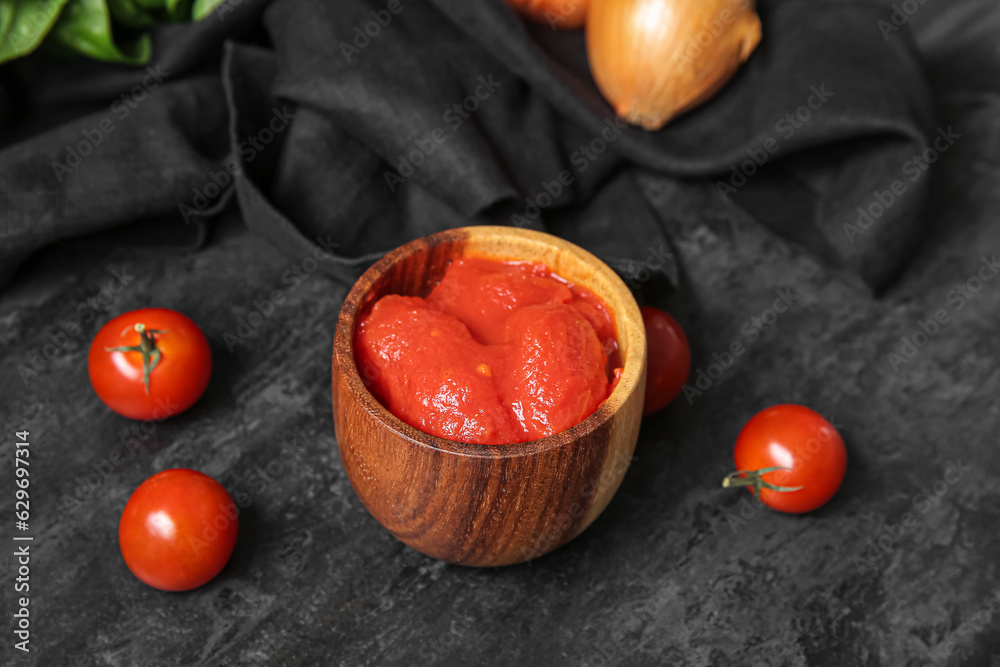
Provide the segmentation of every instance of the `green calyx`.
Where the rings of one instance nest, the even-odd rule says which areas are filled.
[[[738,471],[731,473],[724,478],[722,485],[725,488],[740,487],[753,487],[755,495],[759,497],[761,490],[765,488],[771,490],[778,492],[791,492],[801,490],[804,486],[789,487],[777,486],[763,480],[762,476],[769,473],[781,470],[792,470],[789,468],[777,466],[764,468],[754,471]]]
[[[143,323],[136,323],[133,328],[140,334],[140,344],[133,346],[106,347],[105,351],[131,351],[141,353],[143,358],[143,377],[146,395],[149,395],[150,375],[160,361],[162,355],[156,344],[154,335],[166,333],[166,330],[147,329]]]

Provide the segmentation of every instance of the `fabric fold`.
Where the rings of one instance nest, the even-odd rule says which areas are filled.
[[[635,179],[641,171],[674,181],[678,189],[713,187],[723,206],[740,206],[757,221],[878,289],[889,283],[921,229],[919,212],[931,178],[906,172],[915,157],[924,156],[937,128],[918,55],[911,39],[884,40],[876,25],[883,11],[875,4],[837,0],[768,0],[761,3],[765,39],[740,73],[714,99],[655,133],[645,132],[617,120],[589,77],[582,32],[556,32],[526,23],[502,2],[345,0],[335,5],[317,0],[264,0],[227,7],[226,17],[156,30],[157,63],[177,72],[136,109],[134,119],[62,182],[48,174],[63,145],[96,120],[92,106],[143,75],[123,68],[81,62],[64,71],[44,54],[33,55],[0,76],[0,86],[31,89],[23,107],[8,114],[22,123],[0,134],[0,227],[4,273],[44,244],[139,218],[165,218],[196,225],[225,206],[233,192],[248,227],[294,258],[323,248],[337,259],[325,264],[335,278],[349,282],[381,254],[419,235],[466,224],[512,224],[544,229],[578,242],[613,263],[637,288],[653,283],[633,278],[653,270],[660,291],[677,281],[673,259],[649,261],[650,248],[669,248],[669,221],[654,211]],[[73,99],[92,110],[69,119],[65,110]],[[89,86],[68,84],[67,71]]]

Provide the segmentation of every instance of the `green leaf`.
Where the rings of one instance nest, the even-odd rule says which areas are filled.
[[[108,5],[111,15],[115,21],[125,26],[136,28],[146,27],[152,25],[157,21],[157,17],[155,13],[136,3],[132,0],[107,0]]]
[[[56,22],[67,0],[0,0],[0,63],[27,55],[36,49],[50,31]]]
[[[190,20],[191,0],[166,0],[166,7],[168,15],[171,21],[176,22],[185,22]]]
[[[6,43],[6,37],[13,22],[14,7],[13,0],[0,0],[0,44]]]
[[[99,60],[136,65],[146,64],[151,56],[152,47],[149,35],[143,34],[131,40],[116,44],[112,30],[110,11],[106,0],[69,0],[56,24],[51,31],[47,44]]]
[[[192,19],[195,21],[199,21],[208,16],[220,5],[225,3],[227,0],[194,0],[194,3],[192,13]]]

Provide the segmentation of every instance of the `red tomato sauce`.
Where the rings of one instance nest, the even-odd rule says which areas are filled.
[[[466,258],[453,261],[427,298],[387,295],[362,314],[354,336],[356,361],[369,390],[398,418],[427,433],[458,441],[490,445],[523,442],[549,436],[575,425],[594,412],[610,394],[621,374],[614,315],[601,298],[587,289],[566,281],[541,264]]]

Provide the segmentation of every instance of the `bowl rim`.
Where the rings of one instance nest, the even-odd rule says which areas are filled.
[[[645,331],[639,306],[631,292],[619,275],[604,262],[590,252],[567,240],[544,232],[516,227],[482,225],[448,229],[409,241],[389,252],[365,271],[348,292],[338,317],[334,340],[334,373],[339,368],[344,384],[367,414],[399,436],[419,446],[455,455],[477,458],[513,458],[537,455],[572,443],[607,425],[618,410],[637,389],[646,362]],[[642,348],[639,354],[629,353],[625,361],[622,377],[612,394],[602,402],[594,412],[577,424],[552,435],[526,442],[499,444],[466,443],[429,434],[407,423],[395,415],[370,392],[360,377],[354,354],[354,331],[358,315],[369,291],[392,266],[422,251],[444,244],[465,241],[472,235],[497,233],[552,245],[557,241],[560,250],[569,251],[588,264],[628,296],[624,307],[631,311],[629,321],[633,327],[637,327]],[[598,294],[604,301],[608,300],[605,294]],[[616,323],[621,316],[616,309]]]

